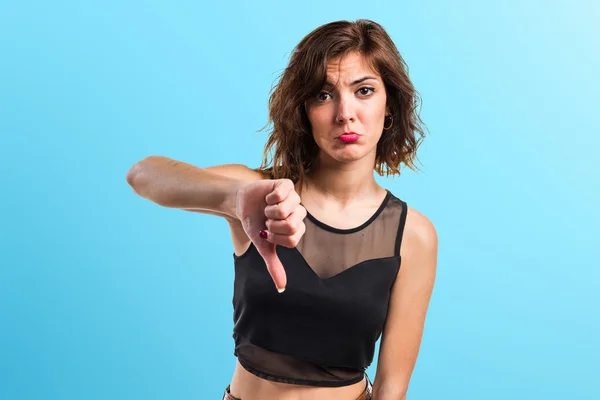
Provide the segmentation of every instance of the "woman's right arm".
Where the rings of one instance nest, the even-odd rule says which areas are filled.
[[[262,173],[239,164],[229,164],[205,168],[201,168],[161,156],[150,156],[136,163],[127,174],[126,180],[138,195],[162,206],[222,216],[227,219],[230,225],[235,254],[241,255],[248,249],[250,242],[254,243],[275,283],[280,293],[286,286],[287,278],[282,264],[276,252],[276,245],[295,247],[305,231],[303,220],[306,216],[305,210],[291,180],[287,179],[272,180]]]
[[[261,173],[240,164],[228,164],[204,168],[200,168],[183,162],[160,156],[149,156],[133,165],[125,178],[136,194],[161,206],[222,216],[229,220],[238,218],[236,214],[236,194],[238,189],[251,181],[266,179]]]

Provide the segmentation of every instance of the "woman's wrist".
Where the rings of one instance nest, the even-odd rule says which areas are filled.
[[[251,182],[240,180],[232,180],[228,183],[229,187],[226,191],[226,195],[223,202],[222,207],[222,212],[234,218],[239,219],[237,211],[238,196],[243,187]]]

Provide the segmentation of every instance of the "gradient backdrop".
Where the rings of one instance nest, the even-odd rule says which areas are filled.
[[[124,179],[129,167],[147,155],[163,155],[201,166],[228,163],[259,164],[267,134],[255,132],[266,124],[268,93],[298,40],[319,25],[339,19],[369,18],[380,22],[389,32],[408,63],[412,79],[423,98],[422,116],[430,132],[420,151],[422,174],[406,170],[401,178],[378,178],[380,183],[433,220],[440,238],[438,274],[420,354],[409,390],[409,399],[599,399],[600,389],[596,383],[600,359],[599,174],[600,119],[598,111],[600,56],[600,4],[590,1],[417,1],[409,2],[309,1],[289,3],[264,1],[201,5],[199,1],[25,1],[1,2],[0,13],[0,399],[218,399],[229,382],[234,368],[232,329],[233,252],[226,223],[215,217],[162,208],[135,195]],[[367,372],[374,377],[377,358]]]

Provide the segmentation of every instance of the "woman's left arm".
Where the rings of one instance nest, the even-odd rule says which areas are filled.
[[[435,281],[438,243],[435,227],[427,218],[412,208],[409,207],[401,247],[401,266],[391,294],[390,306],[382,336],[375,380],[373,384],[373,400],[405,400],[409,383],[419,352],[427,310]]]

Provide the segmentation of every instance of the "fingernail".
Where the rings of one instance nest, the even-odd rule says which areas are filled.
[[[281,293],[286,290],[284,289],[286,288],[277,288],[278,292]]]
[[[259,233],[259,236],[264,239],[266,239],[268,236],[266,231],[265,230],[261,230]]]

